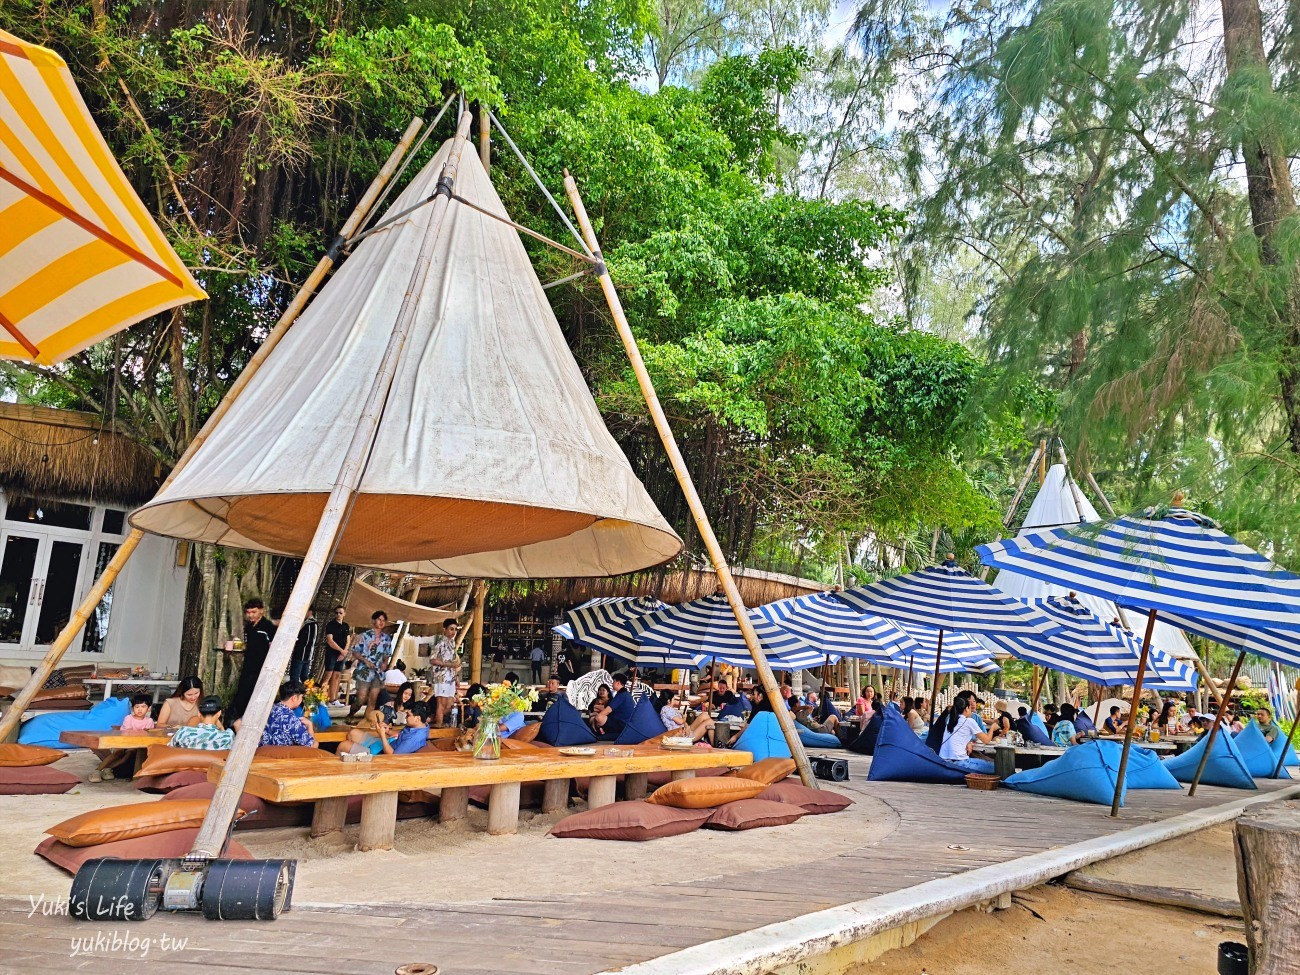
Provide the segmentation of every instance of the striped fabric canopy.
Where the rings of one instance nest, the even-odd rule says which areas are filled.
[[[939,672],[993,673],[1001,669],[992,656],[992,650],[969,634],[958,631],[944,631]],[[927,627],[907,626],[905,630],[922,650],[917,656],[908,662],[917,672],[933,672],[939,648],[939,630]]]
[[[754,665],[739,625],[725,596],[715,595],[674,606],[669,606],[634,621],[640,643],[649,650],[659,647],[674,651],[699,654],[701,659],[712,658],[741,668]],[[771,622],[752,608],[748,614],[772,669],[787,670],[817,667],[824,663],[824,654]]]
[[[757,612],[776,626],[825,654],[866,659],[890,666],[899,666],[909,654],[922,655],[923,651],[902,628],[881,617],[863,613],[837,598],[834,593],[815,593],[766,604],[756,608]]]
[[[1032,601],[1031,605],[1044,614],[1062,624],[1063,630],[1055,635],[1035,638],[992,635],[981,638],[983,642],[1032,663],[1064,672],[1088,681],[1107,686],[1135,684],[1141,651],[1141,640],[1132,634],[1101,619],[1078,600],[1050,597]],[[1191,666],[1180,662],[1153,646],[1149,651],[1145,682],[1156,688],[1171,691],[1190,691],[1195,689],[1196,676]]]
[[[836,596],[861,611],[879,615],[905,626],[916,626],[975,634],[1042,635],[1058,631],[1060,626],[1022,602],[1012,599],[994,587],[971,575],[953,562],[844,590]],[[948,650],[946,638],[944,652]]]
[[[1218,620],[1194,618],[1172,613],[1164,613],[1161,618],[1189,632],[1217,642],[1226,647],[1239,651],[1244,651],[1270,658],[1284,664],[1300,667],[1300,634],[1291,631],[1275,630],[1240,626]]]
[[[1212,519],[1175,506],[1077,528],[1036,532],[976,547],[983,563],[1004,568],[1114,600],[1120,606],[1157,611],[1170,622],[1193,621],[1198,625],[1227,624],[1245,631],[1268,630],[1300,631],[1300,577],[1287,571],[1219,529]],[[1276,653],[1270,640],[1260,640],[1255,651],[1271,657]],[[1294,650],[1286,659],[1295,662]]]
[[[117,163],[91,117],[62,58],[54,52],[0,31],[0,228],[0,356],[53,364],[138,321],[205,295],[162,234]]]
[[[702,658],[699,654],[669,648],[643,646],[636,640],[641,628],[639,621],[666,606],[660,600],[649,597],[604,597],[591,600],[567,612],[568,627],[574,641],[641,666],[685,667],[692,668],[698,666]]]

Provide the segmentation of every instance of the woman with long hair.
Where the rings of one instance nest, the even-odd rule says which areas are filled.
[[[194,726],[200,722],[199,703],[203,696],[203,683],[196,675],[181,679],[173,695],[164,701],[159,712],[157,724],[161,726]]]
[[[944,761],[965,762],[970,758],[973,745],[976,741],[987,744],[992,742],[993,734],[986,732],[982,732],[972,716],[974,705],[973,696],[963,697],[960,693],[949,710],[946,719],[942,724],[943,736],[939,754]]]

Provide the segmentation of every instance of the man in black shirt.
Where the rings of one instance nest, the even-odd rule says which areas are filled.
[[[258,598],[251,598],[244,605],[245,618],[243,662],[238,684],[231,705],[225,712],[231,720],[241,718],[251,698],[255,685],[264,665],[270,646],[278,628],[266,617],[264,602]]]
[[[715,688],[711,696],[711,701],[713,709],[721,709],[731,704],[733,704],[738,700],[735,694],[729,688],[725,681],[720,680],[715,683]]]
[[[341,605],[335,607],[333,620],[326,624],[325,674],[327,683],[327,701],[338,704],[344,703],[339,699],[339,687],[342,671],[344,670],[350,636],[350,625],[345,622],[345,608]]]
[[[305,619],[298,633],[290,663],[288,681],[301,684],[311,677],[313,656],[318,634],[318,622],[314,616],[314,611],[309,608]]]

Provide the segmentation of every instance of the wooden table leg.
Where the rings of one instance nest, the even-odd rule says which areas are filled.
[[[625,795],[628,800],[641,800],[645,798],[648,792],[648,773],[628,773],[625,777]]]
[[[1016,757],[1015,748],[1010,746],[996,746],[994,750],[994,760],[995,774],[1004,781],[1016,772]]]
[[[345,824],[347,809],[347,797],[332,797],[316,800],[310,834],[316,837],[341,830]]]
[[[570,779],[551,779],[544,782],[541,810],[542,813],[552,813],[564,811],[568,805]]]
[[[393,848],[399,794],[395,792],[370,794],[363,797],[360,830],[359,847],[360,851],[385,850]]]
[[[491,835],[514,834],[518,828],[521,782],[507,782],[492,785],[489,798],[488,819],[487,832]]]
[[[468,807],[468,788],[464,787],[442,788],[439,804],[439,822],[445,823],[466,818]]]
[[[694,770],[688,770],[679,770],[671,772],[671,779],[674,781],[685,779],[694,778],[696,774]]]
[[[616,798],[617,777],[612,775],[590,777],[588,788],[588,809],[593,809],[614,803]]]

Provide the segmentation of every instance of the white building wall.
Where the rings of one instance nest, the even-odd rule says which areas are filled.
[[[109,618],[109,630],[103,654],[80,654],[86,661],[103,658],[104,662],[142,664],[152,671],[173,673],[178,667],[187,582],[187,569],[176,565],[177,544],[175,540],[146,534],[115,583],[113,606]]]

